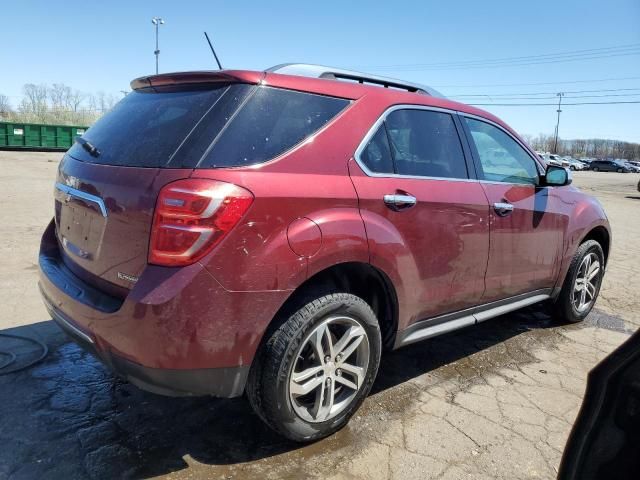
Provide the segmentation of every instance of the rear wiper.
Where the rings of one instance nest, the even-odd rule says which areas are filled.
[[[79,136],[78,136],[76,137],[75,138],[75,142],[79,143],[89,154],[95,157],[98,157],[101,153],[95,146],[88,141]]]

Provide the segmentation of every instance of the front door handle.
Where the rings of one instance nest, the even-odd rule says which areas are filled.
[[[497,202],[495,203],[494,204],[494,209],[498,216],[504,217],[512,213],[514,207],[512,204],[504,202]]]
[[[407,194],[389,194],[384,196],[384,203],[391,209],[395,211],[400,211],[409,208],[413,206],[417,203],[417,199],[411,195]]]

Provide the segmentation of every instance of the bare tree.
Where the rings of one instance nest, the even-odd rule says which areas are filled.
[[[573,153],[577,156],[581,157],[586,156],[586,149],[587,141],[582,139],[579,139],[574,141],[573,148],[574,146],[574,151]]]
[[[78,112],[82,104],[85,100],[87,96],[83,93],[77,90],[73,90],[67,98],[67,103],[68,101],[67,107],[74,112]]]
[[[23,87],[23,97],[18,110],[28,118],[28,121],[33,121],[42,122],[46,120],[47,112],[48,111],[47,96],[48,89],[46,85],[25,84]]]
[[[67,105],[67,100],[70,94],[71,88],[63,84],[54,84],[50,87],[48,87],[48,97],[50,104],[50,108],[55,111],[61,111],[65,109]]]
[[[0,119],[9,119],[13,112],[10,101],[9,102],[9,97],[3,94],[0,94]]]

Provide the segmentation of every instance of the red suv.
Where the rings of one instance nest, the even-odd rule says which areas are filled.
[[[61,160],[55,186],[55,216],[43,235],[40,256],[40,290],[53,319],[79,343],[93,352],[112,370],[145,390],[170,395],[240,396],[244,391],[259,416],[278,432],[294,440],[307,441],[323,437],[342,427],[366,397],[377,374],[381,353],[542,301],[549,301],[560,319],[580,322],[591,310],[598,294],[610,246],[610,228],[601,204],[572,186],[568,170],[546,165],[508,126],[487,112],[447,100],[429,87],[325,67],[288,64],[262,72],[229,71],[165,74],[134,79],[131,93],[84,134]]]

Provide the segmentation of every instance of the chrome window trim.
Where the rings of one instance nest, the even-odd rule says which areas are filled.
[[[387,116],[393,112],[399,110],[407,110],[405,109],[434,111],[454,115],[458,113],[454,110],[438,107],[408,104],[398,104],[387,108],[380,116],[364,136],[354,153],[354,159],[367,176],[371,177],[384,178],[414,179],[425,180],[455,181],[460,182],[478,182],[478,180],[470,178],[442,177],[408,175],[392,173],[384,173],[374,172],[369,169],[360,157],[362,153],[372,138],[377,132],[378,128],[383,124]],[[461,144],[461,149],[463,152],[463,159],[465,162],[464,155],[463,141],[458,132],[458,137]]]
[[[510,185],[526,187],[539,188],[548,188],[545,186],[540,186],[532,183],[512,182],[507,182],[491,180],[478,180],[479,183],[484,184],[506,185]]]
[[[102,198],[74,188],[63,184],[58,182],[54,185],[56,189],[67,195],[87,201],[96,204],[99,208],[102,216],[106,218],[108,214],[105,204]]]

